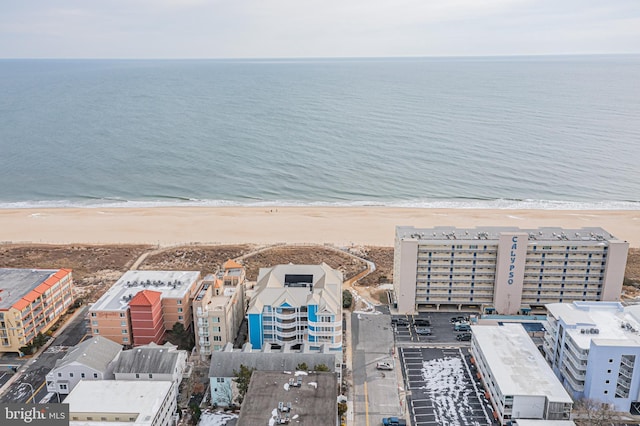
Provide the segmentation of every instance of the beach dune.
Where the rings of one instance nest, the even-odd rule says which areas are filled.
[[[395,227],[399,225],[422,227],[447,226],[465,227],[492,226],[513,226],[523,228],[550,227],[578,228],[587,227],[601,227],[619,239],[628,241],[632,247],[640,247],[640,211],[631,210],[617,211],[606,210],[584,211],[556,210],[427,209],[376,207],[157,207],[153,208],[109,208],[8,209],[0,210],[0,242],[65,244],[70,243],[101,244],[126,244],[141,243],[167,245],[186,243],[219,243],[226,244],[249,243],[263,244],[280,243],[312,243],[316,244],[393,246]]]

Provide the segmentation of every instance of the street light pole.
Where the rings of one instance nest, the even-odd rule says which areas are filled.
[[[35,396],[35,392],[33,387],[30,383],[26,382],[25,382],[22,384],[28,385],[31,391],[31,398],[29,399],[33,400]],[[29,401],[28,399],[27,402]]]

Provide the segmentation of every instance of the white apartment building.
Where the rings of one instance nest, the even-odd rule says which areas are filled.
[[[114,378],[113,370],[115,363],[122,351],[121,345],[100,336],[96,336],[81,343],[70,349],[62,359],[57,360],[55,366],[46,376],[47,391],[62,394],[69,394],[81,380],[108,380]]]
[[[114,364],[113,373],[115,380],[163,381],[171,381],[177,394],[180,385],[187,369],[188,352],[184,350],[178,350],[176,346],[169,343],[162,345],[152,343],[122,352]]]
[[[70,426],[102,425],[159,426],[175,426],[177,419],[177,396],[171,381],[143,381],[110,380],[106,381],[81,381],[63,402],[69,404]]]
[[[248,321],[249,340],[253,348],[260,349],[267,343],[278,345],[310,343],[312,349],[319,349],[321,345],[327,346],[333,351],[342,351],[342,273],[333,269],[323,262],[319,265],[277,265],[271,268],[260,268],[254,296],[247,311]]]
[[[243,267],[232,260],[225,262],[221,272],[216,275],[210,274],[205,277],[193,300],[193,313],[195,341],[198,352],[203,359],[208,358],[213,351],[221,350],[227,342],[233,343],[243,319],[246,305],[245,292],[245,272]]]
[[[420,229],[400,225],[396,230],[394,260],[394,291],[398,312],[403,313],[428,310],[454,310],[467,309],[487,313],[509,314],[526,313],[533,309],[542,309],[549,303],[580,301],[617,301],[621,291],[629,244],[616,238],[601,228],[564,229],[560,228],[525,229],[501,227],[489,227],[470,229],[443,227]]]
[[[619,302],[574,302],[570,304],[560,303],[547,305],[548,316],[543,346],[546,358],[556,375],[575,399],[586,398],[614,405],[616,411],[629,412],[631,404],[640,401],[640,306],[623,307]]]
[[[494,410],[494,418],[504,425],[516,419],[561,420],[569,420],[573,401],[553,372],[521,324],[506,324],[502,326],[472,326],[472,338],[471,349],[475,363],[488,393]]]

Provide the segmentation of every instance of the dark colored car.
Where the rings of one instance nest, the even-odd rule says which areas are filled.
[[[392,323],[398,325],[409,325],[409,321],[403,318],[392,318]]]
[[[472,337],[472,334],[470,333],[463,333],[456,335],[456,340],[461,341],[470,341]]]
[[[422,327],[418,328],[418,326],[415,330],[417,335],[432,335],[432,331],[430,328]]]
[[[427,327],[431,325],[431,323],[429,319],[421,318],[415,318],[414,321],[415,326],[423,327]]]

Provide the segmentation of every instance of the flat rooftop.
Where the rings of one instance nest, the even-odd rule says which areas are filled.
[[[255,371],[252,376],[249,388],[245,397],[245,402],[242,406],[237,425],[273,425],[278,424],[273,417],[288,415],[291,420],[290,424],[315,426],[320,425],[335,425],[337,417],[337,374],[326,372],[305,373],[299,372],[285,372]],[[285,405],[291,404],[290,412],[283,413],[279,409],[280,401]],[[300,387],[290,386],[290,381],[297,383],[298,378],[302,379]]]
[[[571,241],[585,243],[589,242],[594,243],[618,239],[600,227],[588,227],[576,229],[568,229],[556,227],[528,228],[523,229],[515,227],[492,227],[460,228],[448,226],[429,228],[416,228],[412,226],[396,226],[396,238],[404,240],[424,240],[431,241],[454,240],[470,241],[481,240],[498,240],[502,232],[523,232],[528,234],[529,241],[551,242],[556,241]]]
[[[161,298],[184,298],[185,295],[192,290],[194,283],[198,281],[201,273],[197,271],[151,271],[137,270],[126,272],[92,307],[89,311],[123,311],[127,309],[128,303],[138,292],[146,289],[156,291],[162,293]]]
[[[545,396],[552,402],[572,403],[572,400],[566,391],[544,359],[524,328],[519,324],[506,324],[502,326],[490,326],[476,325],[472,326],[473,339],[477,342],[478,348],[482,353],[495,380],[503,395],[524,396]]]
[[[577,302],[573,303],[555,303],[546,305],[547,310],[554,317],[563,321],[567,326],[565,330],[581,349],[589,349],[592,341],[604,346],[615,346],[640,347],[640,306],[630,306],[625,308],[619,302]]]
[[[166,396],[170,391],[173,383],[169,381],[141,381],[107,380],[81,380],[67,397],[64,402],[69,404],[70,416],[74,413],[132,413],[131,417],[136,417],[136,425],[152,424],[154,417],[161,409],[162,404]],[[84,424],[85,422],[78,421],[75,423]]]
[[[41,284],[48,278],[55,274],[59,270],[43,269],[24,269],[0,268],[0,310],[6,310],[12,307],[18,301]]]

